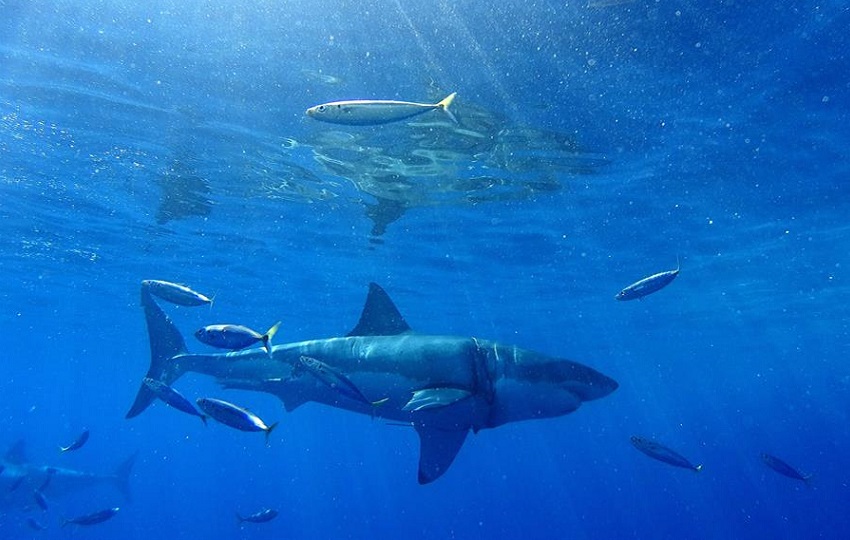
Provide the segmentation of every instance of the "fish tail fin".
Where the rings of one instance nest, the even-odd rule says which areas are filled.
[[[179,354],[185,354],[187,350],[183,337],[172,321],[161,309],[157,304],[147,288],[143,287],[141,293],[141,303],[144,310],[148,330],[151,354],[151,361],[146,377],[163,382],[169,385],[179,378],[183,373],[178,363],[171,361],[173,357]],[[130,409],[125,418],[132,418],[140,414],[156,399],[156,394],[143,382]]]
[[[130,477],[137,458],[137,453],[134,453],[124,461],[116,467],[112,477],[115,486],[122,494],[127,502],[132,502],[132,493],[130,487]]]
[[[276,322],[262,337],[263,346],[269,355],[273,354],[272,353],[272,340],[281,325],[281,321]]]
[[[278,426],[279,422],[276,422],[271,425],[265,430],[265,438],[266,446],[269,446],[269,439],[271,434],[274,429]]]
[[[812,482],[814,475],[812,474],[807,474],[809,475],[804,475],[802,479],[805,485],[809,488],[813,488]]]
[[[454,114],[449,108],[453,102],[457,94],[456,92],[453,92],[437,104],[436,107],[443,111],[455,124],[459,123],[457,118]]]
[[[208,426],[207,417],[208,419],[207,415],[201,414],[199,416],[205,426]]]
[[[245,519],[237,512],[235,512],[235,514],[237,521],[237,525],[240,526],[244,523]]]

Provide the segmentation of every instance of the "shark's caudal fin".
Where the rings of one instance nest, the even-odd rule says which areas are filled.
[[[376,283],[370,283],[368,295],[359,321],[355,328],[347,334],[348,337],[355,336],[373,336],[396,335],[411,331],[411,329],[402,316],[386,292]]]
[[[450,431],[418,424],[415,427],[420,439],[420,458],[418,476],[419,484],[428,484],[443,475],[452,463],[465,440],[469,430]]]
[[[141,289],[141,301],[145,314],[149,336],[151,355],[151,363],[146,377],[171,385],[182,373],[177,363],[171,361],[175,355],[187,353],[186,345],[181,334],[169,317],[162,311],[146,288]],[[132,418],[140,414],[156,399],[156,395],[146,384],[142,383],[133,404],[125,417]]]
[[[121,492],[127,502],[132,502],[132,494],[130,488],[129,479],[137,457],[137,452],[128,458],[116,468],[112,476],[115,487]]]

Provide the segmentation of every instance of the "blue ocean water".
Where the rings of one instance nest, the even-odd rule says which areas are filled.
[[[850,205],[848,182],[849,10],[844,2],[631,1],[507,2],[377,0],[324,2],[0,1],[0,322],[0,445],[26,440],[29,462],[105,474],[135,453],[130,501],[111,486],[50,496],[46,512],[5,480],[0,487],[0,537],[6,538],[628,538],[844,538],[848,532],[848,458]],[[149,363],[148,336],[138,298],[142,279],[180,281],[215,297],[212,308],[165,306],[193,350],[205,350],[190,334],[205,323],[236,322],[262,329],[281,319],[278,343],[344,335],[358,320],[370,281],[382,284],[416,332],[482,337],[581,362],[619,381],[619,390],[564,417],[516,423],[471,435],[448,472],[429,486],[416,483],[419,441],[414,430],[312,403],[287,414],[275,396],[222,389],[208,377],[190,374],[175,384],[185,395],[226,397],[279,424],[267,448],[261,436],[212,425],[156,404],[136,419],[124,419]],[[309,106],[342,99],[398,99],[433,103],[456,91],[457,126],[436,110],[401,123],[359,127],[320,123],[303,115]],[[659,440],[704,467],[698,474],[651,460],[630,445],[632,434]],[[640,301],[616,302],[613,295],[639,278],[677,266],[682,273],[669,287]],[[122,509],[112,520],[76,532],[61,519],[117,505]],[[776,474],[760,461],[762,451],[778,456],[813,477],[810,486]],[[268,507],[281,512],[273,522],[239,527],[234,517]],[[55,447],[70,443],[85,428],[92,434],[84,448],[61,456]],[[37,532],[25,523],[31,516],[48,528]]]

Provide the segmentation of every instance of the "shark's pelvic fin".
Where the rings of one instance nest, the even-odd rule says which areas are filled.
[[[370,283],[368,295],[359,321],[355,328],[349,332],[346,336],[377,336],[396,335],[411,331],[411,329],[402,316],[386,292],[376,283]]]
[[[151,363],[146,377],[171,385],[181,374],[176,363],[171,361],[174,356],[188,352],[182,336],[171,320],[156,303],[147,288],[142,288],[141,295],[141,303],[144,309],[149,336],[151,355]],[[156,399],[156,395],[146,384],[142,383],[133,404],[125,417],[132,418],[140,414]]]
[[[420,438],[420,458],[418,476],[418,483],[423,484],[428,484],[443,475],[452,463],[465,440],[468,433],[467,429],[455,431],[446,430],[430,427],[423,424],[416,424],[416,429]]]
[[[413,396],[403,408],[404,411],[418,411],[447,406],[471,396],[472,394],[467,390],[456,388],[428,388],[413,392]]]

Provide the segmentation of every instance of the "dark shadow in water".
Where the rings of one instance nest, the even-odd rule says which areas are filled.
[[[365,203],[367,217],[372,221],[373,225],[370,234],[370,242],[375,243],[384,243],[380,238],[386,231],[387,226],[401,218],[404,214],[408,207],[404,202],[380,197],[376,197],[377,204],[371,204]]]
[[[203,178],[195,174],[180,162],[175,162],[166,173],[157,179],[157,184],[161,189],[161,198],[156,214],[156,222],[161,225],[174,220],[184,219],[190,217],[205,217],[210,215],[212,204],[209,198],[210,190],[209,183]]]

